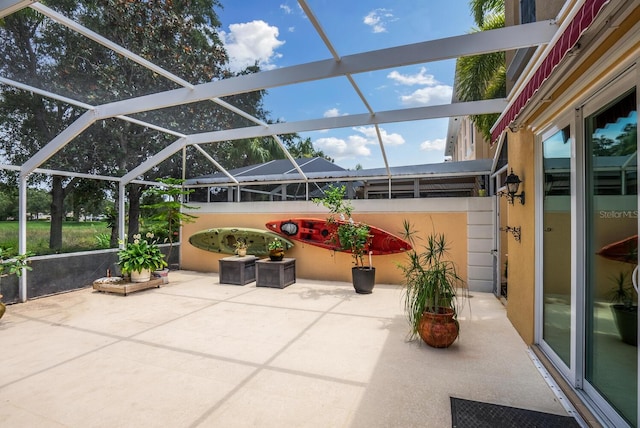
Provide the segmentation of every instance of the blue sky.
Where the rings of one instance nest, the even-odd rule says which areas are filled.
[[[430,1],[418,2],[414,0],[382,1],[309,0],[309,5],[340,56],[468,33],[473,26],[469,11],[468,0]],[[327,59],[332,57],[296,1],[232,0],[223,3],[224,8],[218,11],[222,26],[222,38],[232,59],[232,68],[239,69],[257,60],[264,70]],[[450,103],[455,62],[451,60],[354,75],[354,79],[375,111]],[[367,112],[365,106],[343,76],[326,82],[311,82],[290,87],[269,89],[264,105],[274,119],[293,121]],[[381,131],[389,164],[395,166],[443,162],[448,119],[426,121],[381,125]],[[373,126],[300,133],[303,138],[311,138],[315,146],[336,160],[337,165],[353,169],[358,163],[365,168],[383,167],[384,163]]]

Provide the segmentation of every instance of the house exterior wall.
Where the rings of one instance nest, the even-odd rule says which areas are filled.
[[[577,391],[583,402],[604,426],[637,426],[637,348],[629,347],[629,353],[620,358],[620,350],[627,346],[618,338],[613,320],[610,331],[601,327],[612,317],[610,309],[611,275],[616,262],[593,256],[600,247],[637,232],[637,189],[627,200],[624,193],[609,195],[596,188],[592,191],[587,177],[596,170],[597,157],[590,152],[587,143],[591,138],[589,118],[615,101],[624,91],[640,88],[640,2],[611,1],[606,4],[591,26],[578,40],[579,46],[570,51],[545,79],[512,124],[517,131],[506,130],[509,151],[508,164],[522,180],[527,197],[524,207],[517,202],[507,208],[509,225],[522,227],[521,243],[509,242],[509,293],[507,307],[507,316],[526,343],[537,345],[559,371],[569,387]],[[535,189],[545,179],[542,161],[542,138],[566,127],[571,127],[571,195],[563,195],[564,210],[544,202],[544,189]],[[561,251],[569,245],[571,254],[561,260],[536,260],[537,255],[552,258],[556,253],[544,250],[563,240]],[[599,215],[600,210],[632,212],[636,208],[633,218],[613,221]],[[553,295],[567,294],[567,284],[571,285],[567,301],[557,305]],[[561,319],[546,311],[560,309],[569,315]],[[566,2],[577,10],[581,2]],[[602,338],[614,338],[608,343]],[[536,214],[543,216],[536,222]]]
[[[509,263],[509,291],[508,316],[520,334],[527,343],[532,344],[535,320],[534,307],[535,296],[534,291],[535,264],[534,219],[535,205],[542,201],[534,201],[535,165],[535,136],[531,130],[544,128],[545,122],[561,114],[565,113],[599,83],[614,76],[616,66],[640,55],[640,41],[624,50],[616,49],[616,45],[623,37],[633,33],[632,28],[638,24],[640,17],[640,6],[632,11],[624,22],[601,41],[591,55],[579,66],[572,69],[566,80],[549,91],[550,99],[563,102],[538,103],[538,108],[529,114],[529,119],[521,123],[520,129],[516,133],[507,130],[509,145],[509,166],[522,178],[527,195],[527,205],[521,206],[517,200],[515,205],[509,205],[509,217],[510,225],[522,225],[522,245],[509,244],[509,261],[519,260],[524,262],[517,264]]]
[[[527,130],[523,130],[517,133],[509,133],[508,137],[509,145],[509,167],[522,181],[520,191],[525,190],[525,202],[523,206],[518,199],[512,204],[507,204],[509,227],[521,227],[521,242],[516,242],[511,235],[507,236],[508,242],[508,255],[509,263],[507,316],[523,339],[528,344],[532,344],[534,340],[535,280],[535,202],[533,196],[535,192],[535,173],[533,160],[534,136],[532,132]]]
[[[451,161],[463,161],[481,159],[486,159],[492,157],[496,148],[485,140],[481,134],[474,125],[469,116],[456,118],[460,121],[457,133],[455,135],[455,141],[451,150],[444,154],[451,156]]]
[[[491,253],[494,241],[488,237],[487,226],[491,221],[486,212],[491,212],[492,198],[429,198],[425,199],[354,200],[354,219],[373,225],[395,234],[401,234],[404,220],[409,220],[421,237],[430,232],[444,233],[450,245],[450,257],[457,265],[459,275],[468,282],[472,290],[481,288],[485,290],[489,287],[487,270],[492,266]],[[218,272],[218,260],[229,255],[217,254],[195,248],[188,243],[188,237],[201,230],[217,227],[247,227],[263,229],[268,221],[297,217],[327,218],[327,210],[311,202],[299,201],[283,202],[231,203],[200,204],[198,211],[193,211],[198,217],[195,222],[183,225],[183,244],[181,248],[181,265],[183,269],[205,272]],[[296,258],[296,275],[307,279],[351,282],[352,259],[350,254],[335,252],[294,241],[295,245],[285,256]],[[401,285],[403,281],[397,264],[405,262],[406,254],[373,256],[373,263],[376,268],[376,283]],[[469,265],[469,254],[473,254],[471,269]]]

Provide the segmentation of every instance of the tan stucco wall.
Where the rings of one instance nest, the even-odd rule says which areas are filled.
[[[509,266],[507,316],[527,344],[532,344],[534,340],[535,262],[534,193],[535,195],[533,136],[530,131],[522,130],[517,133],[509,133],[508,137],[509,151],[509,171],[513,170],[523,182],[520,188],[525,191],[525,205],[521,205],[517,198],[514,205],[508,204],[508,216],[509,226],[516,227],[521,226],[521,242],[516,242],[510,235],[508,244]]]
[[[401,234],[404,219],[411,221],[421,237],[426,232],[435,231],[445,233],[451,247],[450,256],[458,265],[459,275],[463,278],[467,278],[467,224],[466,203],[455,202],[458,198],[380,201],[371,200],[354,202],[356,209],[353,216],[355,220],[367,222],[395,234]],[[259,202],[255,203],[225,203],[201,204],[201,210],[195,212],[198,217],[195,223],[183,225],[183,243],[181,250],[181,265],[183,269],[205,272],[218,272],[218,260],[229,255],[216,254],[195,248],[188,243],[188,237],[197,231],[215,227],[249,227],[263,229],[267,221],[296,217],[326,218],[326,209],[320,209],[311,202]],[[309,245],[296,243],[295,247],[288,251],[286,257],[296,257],[296,275],[301,278],[332,281],[351,281],[352,257],[348,254],[335,252]],[[405,261],[406,255],[402,253],[395,255],[373,256],[373,263],[376,268],[376,284],[402,284],[401,272],[396,265]]]

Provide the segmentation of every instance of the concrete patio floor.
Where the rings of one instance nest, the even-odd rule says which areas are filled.
[[[218,275],[176,270],[170,273],[170,284],[125,296],[95,292],[90,288],[10,306],[0,322],[0,427],[451,427],[450,396],[566,415],[565,409],[536,367],[526,347],[507,319],[504,307],[492,294],[474,292],[461,318],[461,338],[449,349],[432,349],[420,342],[406,342],[408,328],[403,311],[401,287],[377,284],[371,295],[357,295],[350,284],[302,280],[284,289],[219,284]]]

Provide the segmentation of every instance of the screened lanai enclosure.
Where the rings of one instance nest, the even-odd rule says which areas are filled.
[[[3,181],[7,188],[17,189],[18,211],[17,251],[23,255],[28,249],[27,221],[30,190],[41,189],[51,194],[51,234],[63,222],[67,200],[90,194],[112,205],[113,227],[121,241],[128,232],[137,230],[140,201],[144,188],[157,185],[157,178],[172,177],[185,180],[185,185],[193,189],[192,200],[203,201],[307,200],[319,194],[328,183],[349,183],[349,197],[369,199],[411,198],[469,195],[490,185],[488,178],[496,168],[491,160],[426,165],[415,145],[396,145],[388,141],[380,125],[420,123],[426,128],[433,119],[503,112],[508,101],[500,99],[418,106],[394,106],[373,102],[362,76],[483,53],[512,50],[549,43],[558,28],[554,22],[546,21],[481,32],[457,34],[425,41],[416,32],[415,39],[391,43],[387,40],[374,50],[341,49],[350,33],[330,34],[322,26],[345,6],[340,1],[299,0],[299,9],[316,38],[302,58],[288,58],[285,66],[261,68],[258,64],[234,71],[229,66],[229,56],[222,42],[217,1],[193,2],[125,2],[0,0],[0,135]],[[374,168],[348,169],[327,160],[321,150],[310,148],[304,132],[359,127],[372,127],[381,163]],[[335,106],[350,98],[358,99],[359,110],[329,118],[305,109],[305,92],[320,88]],[[269,104],[268,94],[290,94],[290,102],[299,106],[297,117],[285,121]],[[37,276],[36,270],[21,278],[18,294],[9,298],[26,300],[26,284]],[[34,264],[62,257],[70,267],[71,254],[34,257]],[[395,154],[406,150],[413,154],[411,164],[397,162]]]

